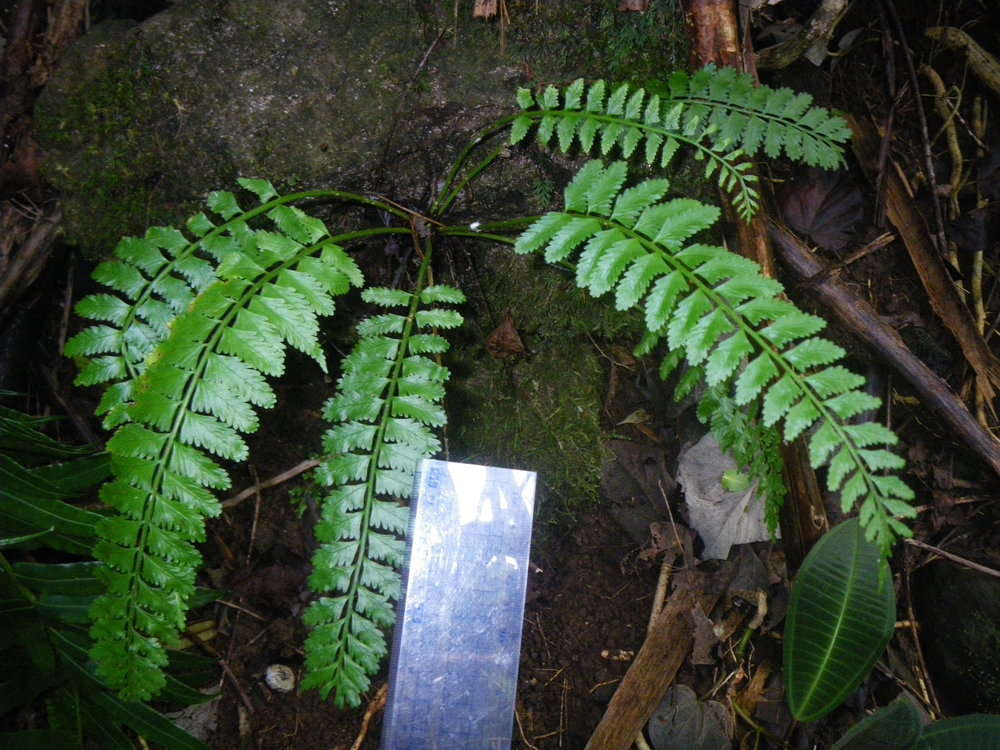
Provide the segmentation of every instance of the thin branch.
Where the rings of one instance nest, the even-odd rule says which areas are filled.
[[[1000,571],[980,564],[954,554],[940,548],[912,538],[906,538],[905,543],[932,553],[975,571],[994,577],[1000,578]]]
[[[220,507],[227,509],[237,506],[260,490],[269,488],[278,485],[295,477],[319,465],[321,461],[310,459],[302,462],[282,473],[247,488],[236,495],[222,502]]]

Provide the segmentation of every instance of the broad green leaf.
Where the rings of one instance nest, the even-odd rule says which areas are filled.
[[[895,599],[891,576],[879,548],[867,541],[856,518],[842,523],[823,536],[806,557],[793,583],[784,639],[784,666],[787,695],[792,714],[800,721],[814,721],[838,707],[867,676],[891,637],[895,618]]]
[[[916,743],[913,750],[972,750],[1000,750],[1000,716],[993,714],[971,714],[937,721],[925,728],[920,738]]]

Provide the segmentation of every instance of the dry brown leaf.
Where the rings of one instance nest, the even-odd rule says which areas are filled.
[[[498,9],[498,0],[476,0],[475,3],[473,13],[473,17],[478,18],[491,18],[497,15]]]
[[[772,669],[769,662],[764,661],[757,668],[750,681],[744,689],[737,692],[733,697],[734,702],[738,704],[748,715],[753,716],[759,703],[763,698],[764,690]]]
[[[488,337],[485,344],[487,352],[496,359],[505,359],[524,352],[525,348],[514,324],[512,316],[508,312],[500,324]]]
[[[813,242],[827,250],[837,252],[844,248],[863,214],[861,193],[846,171],[833,172],[816,168],[809,168],[783,191],[781,202],[783,218],[787,224],[800,234],[809,236]]]
[[[691,664],[714,664],[716,660],[711,651],[718,642],[718,637],[715,631],[715,624],[703,611],[700,604],[696,604],[691,611],[694,626]]]

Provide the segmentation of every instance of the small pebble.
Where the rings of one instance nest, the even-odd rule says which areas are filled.
[[[295,676],[294,672],[290,667],[280,664],[272,664],[267,667],[265,674],[265,681],[270,688],[281,693],[287,693],[295,690]]]

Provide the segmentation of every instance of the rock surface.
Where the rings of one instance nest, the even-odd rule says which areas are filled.
[[[415,3],[410,0],[183,0],[139,24],[121,21],[99,24],[72,48],[37,103],[36,116],[47,178],[65,194],[67,238],[95,252],[104,252],[124,233],[135,233],[150,224],[183,219],[210,189],[230,187],[237,176],[267,177],[281,189],[332,187],[390,193],[394,199],[425,203],[457,153],[479,129],[513,110],[516,86],[609,74],[609,63],[621,57],[637,64],[647,55],[662,69],[670,46],[664,14],[617,14],[597,0],[520,8],[501,41],[496,23],[473,19],[468,8],[453,18],[451,3]],[[642,78],[642,71],[629,66],[630,74]]]

